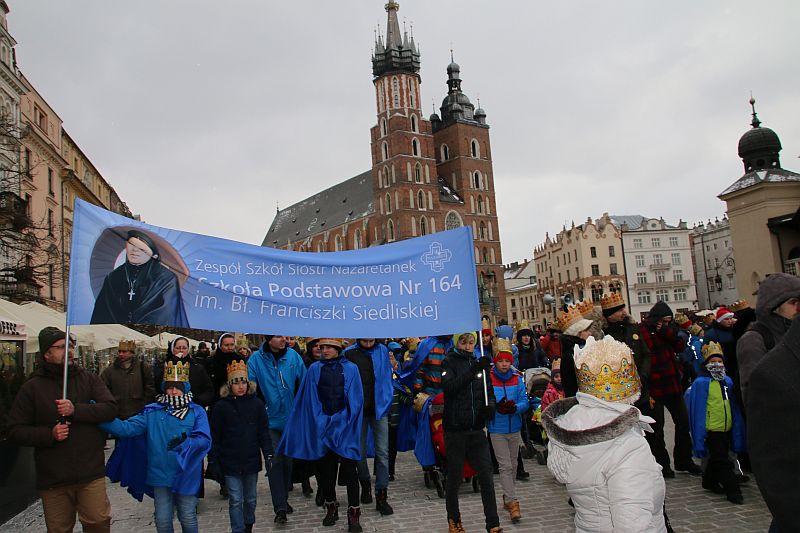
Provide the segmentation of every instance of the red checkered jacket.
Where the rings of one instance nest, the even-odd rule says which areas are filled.
[[[664,327],[659,331],[655,331],[655,327],[645,321],[640,326],[640,333],[649,348],[651,357],[650,382],[649,395],[656,399],[676,395],[681,395],[683,391],[680,382],[680,373],[677,355],[685,349],[685,343],[677,334],[673,326]]]

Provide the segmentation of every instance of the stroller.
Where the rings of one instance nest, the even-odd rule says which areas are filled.
[[[526,417],[526,425],[528,437],[524,444],[523,456],[529,459],[535,458],[538,464],[545,465],[547,460],[547,438],[540,423],[541,415],[541,399],[551,380],[550,369],[543,367],[526,369],[525,374],[525,382],[531,410],[533,414],[531,418]],[[537,445],[543,448],[538,450]]]
[[[436,463],[433,470],[425,473],[425,481],[426,487],[430,488],[435,487],[439,497],[444,499],[445,493],[444,486],[446,481],[447,471],[446,451],[444,440],[444,432],[442,419],[443,415],[444,401],[444,393],[439,393],[430,400],[430,424],[432,445],[436,456]],[[473,492],[479,492],[478,479],[474,470],[469,463],[465,460],[463,471],[463,475],[464,479],[471,479],[472,488]]]

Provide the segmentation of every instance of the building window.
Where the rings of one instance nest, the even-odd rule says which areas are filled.
[[[473,175],[473,188],[476,189],[481,189],[482,181],[482,177],[480,172],[476,171]]]
[[[417,131],[418,133],[418,126],[417,119],[416,115],[412,115],[411,118],[411,131],[416,133]]]
[[[707,281],[708,291],[711,292],[716,290],[714,278],[708,278]]]
[[[671,261],[673,265],[681,265],[681,254],[679,253],[672,253],[671,256]]]
[[[615,257],[615,249],[613,245],[612,245],[608,247],[609,258],[610,257]]]
[[[53,231],[54,227],[54,214],[52,209],[48,209],[48,235],[53,237],[54,233]]]
[[[418,209],[423,210],[427,209],[426,208],[426,197],[424,191],[419,190],[417,196]]]
[[[471,142],[471,156],[474,158],[480,158],[480,151],[478,142],[474,139]]]
[[[592,265],[591,266],[591,271],[593,276],[598,276],[600,275],[600,271],[599,266],[600,265],[594,264]]]
[[[488,249],[484,247],[482,250],[482,261],[485,265],[490,263]]]
[[[481,222],[479,228],[479,239],[482,240],[486,240],[486,234],[487,236],[486,230],[486,226],[484,222]]]
[[[362,240],[361,231],[357,229],[354,234],[354,247],[353,249],[357,250],[362,248]]]
[[[661,247],[660,246],[660,238],[656,237],[652,237],[654,238],[651,238],[651,243],[652,247],[657,248]]]
[[[641,249],[642,247],[642,239],[640,238],[637,238],[633,239],[633,245],[635,249]]]
[[[637,272],[636,275],[637,283],[640,284],[646,284],[647,282],[647,273],[645,272]]]
[[[591,248],[590,246],[590,254],[592,258],[596,258],[597,256],[597,252],[596,247],[592,246]]]
[[[592,286],[591,288],[592,300],[594,302],[598,302],[602,299],[603,290],[602,286]]]
[[[394,224],[392,220],[389,220],[387,224],[387,237],[389,241],[394,241],[395,239],[395,235]]]
[[[340,235],[336,235],[335,238],[335,251],[342,251],[342,240]]]
[[[477,203],[477,211],[480,215],[484,213],[484,209],[483,200],[482,196],[478,196]]]
[[[618,275],[617,264],[615,263],[610,263],[610,274],[613,275]]]
[[[420,235],[423,236],[429,234],[428,229],[427,220],[423,215],[420,219]]]
[[[638,303],[641,304],[650,304],[651,302],[651,293],[648,291],[638,291],[637,293]]]
[[[416,157],[420,155],[419,147],[419,143],[417,139],[412,139],[412,155]]]
[[[387,133],[387,126],[386,119],[384,119],[382,118],[380,123],[381,125],[381,136],[385,136]]]
[[[444,144],[443,144],[440,149],[441,155],[441,161],[445,161],[449,160],[449,149],[448,145]]]
[[[669,291],[666,289],[659,289],[655,291],[656,295],[656,301],[661,302],[669,302]]]
[[[422,183],[422,168],[421,166],[418,162],[415,166],[414,175],[414,179],[416,183]]]
[[[460,216],[454,211],[450,211],[447,215],[445,219],[445,229],[449,230],[458,228],[462,226],[462,222]]]
[[[389,157],[388,143],[384,142],[382,144],[382,160],[386,161]]]
[[[54,186],[53,179],[53,171],[52,169],[48,167],[48,192],[50,196],[55,196]]]
[[[682,288],[677,288],[673,290],[673,297],[676,302],[680,302],[688,300],[687,299],[687,293],[686,289]]]
[[[673,281],[683,281],[683,274],[681,269],[676,269],[678,270],[673,270]]]
[[[644,255],[636,255],[635,258],[635,263],[637,267],[644,267],[645,265],[645,260]]]
[[[383,181],[384,187],[389,187],[390,185],[390,172],[388,167],[384,167],[383,174]]]
[[[516,302],[515,298],[511,298],[510,300],[511,304],[511,307],[516,307]]]
[[[665,271],[656,271],[655,273],[655,277],[656,283],[665,283],[666,281]]]
[[[663,258],[661,254],[653,254],[653,258],[654,264],[659,265],[663,264]]]
[[[386,213],[389,214],[392,212],[392,203],[390,194],[386,193],[385,199]]]
[[[679,241],[677,236],[673,236],[669,237],[669,246],[672,247],[678,247],[679,245]]]
[[[46,132],[47,130],[47,116],[38,106],[34,105],[34,123],[41,129]]]
[[[392,83],[392,90],[394,106],[396,108],[400,107],[400,103],[399,84],[397,78],[393,78]]]

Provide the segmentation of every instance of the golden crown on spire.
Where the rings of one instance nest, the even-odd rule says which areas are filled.
[[[583,315],[576,306],[569,306],[566,313],[563,313],[558,316],[556,320],[556,327],[563,332],[572,325],[583,319]]]
[[[180,362],[166,361],[164,368],[163,382],[190,382],[190,364],[187,362]]]

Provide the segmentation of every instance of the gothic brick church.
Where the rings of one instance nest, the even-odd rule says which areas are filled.
[[[377,122],[371,129],[372,168],[277,212],[261,246],[312,252],[326,252],[359,249],[468,225],[472,226],[475,247],[476,269],[482,312],[495,322],[506,317],[505,292],[489,133],[484,110],[473,105],[461,88],[460,66],[453,61],[447,66],[448,90],[438,113],[423,119],[421,101],[420,55],[413,37],[401,33],[397,15],[399,3],[389,0],[385,7],[388,14],[386,34],[377,38],[372,59]]]

